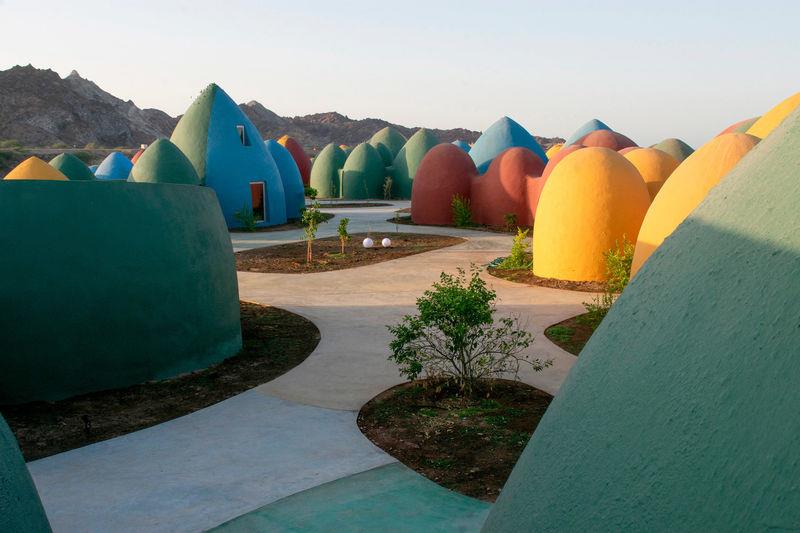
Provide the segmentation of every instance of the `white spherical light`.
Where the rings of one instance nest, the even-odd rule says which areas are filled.
[[[374,243],[374,241],[370,238],[368,237],[363,240],[362,244],[364,248],[369,248],[373,247]]]
[[[388,238],[384,238],[382,241],[382,246],[386,248],[390,247],[392,243],[392,241]]]

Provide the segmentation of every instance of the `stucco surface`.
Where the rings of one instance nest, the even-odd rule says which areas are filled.
[[[394,197],[401,199],[410,199],[412,194],[413,181],[418,168],[428,151],[438,144],[440,140],[431,132],[424,128],[417,131],[405,144],[400,150],[394,160],[392,170],[393,185],[392,190]]]
[[[310,181],[311,161],[301,144],[295,139],[287,135],[282,136],[277,142],[286,148],[290,153],[295,161],[301,176],[304,185],[308,185]]]
[[[132,169],[128,180],[133,182],[150,183],[170,183],[190,185],[200,185],[200,180],[191,162],[180,149],[167,139],[161,138],[152,143],[148,147],[137,160]]]
[[[95,172],[96,178],[100,180],[127,180],[131,171],[133,164],[125,155],[120,152],[111,152],[99,165]]]
[[[310,179],[310,186],[316,189],[319,198],[338,198],[340,195],[340,170],[342,169],[347,158],[345,151],[331,142],[318,154],[314,161],[311,172]]]
[[[480,174],[486,172],[494,158],[509,148],[517,147],[526,148],[531,151],[542,161],[546,163],[548,159],[544,151],[532,135],[521,125],[509,117],[502,117],[485,130],[474,144],[469,152]]]
[[[377,149],[379,145],[384,145],[389,150],[392,158],[395,158],[405,144],[407,140],[400,132],[391,126],[388,126],[376,132],[370,139],[368,143]]]
[[[611,130],[611,128],[603,122],[596,118],[588,121],[573,132],[565,141],[564,146],[570,146],[577,143],[582,138],[593,131],[602,130]]]
[[[694,149],[682,140],[675,138],[667,138],[652,146],[652,148],[661,150],[667,153],[676,159],[680,163],[682,162],[694,152]]]
[[[440,144],[429,151],[421,163],[413,184],[411,210],[411,218],[417,224],[449,225],[453,223],[452,206],[453,197],[457,195],[469,200],[471,192],[471,178],[477,174],[473,161],[463,149],[453,144]]]
[[[301,210],[305,205],[305,200],[304,187],[302,177],[295,161],[290,152],[284,146],[273,140],[269,140],[265,142],[267,149],[274,161],[279,172],[284,192],[287,219],[299,219]]]
[[[797,265],[800,258],[797,199],[800,195],[800,113],[796,113],[750,152],[660,247],[630,284],[588,344],[542,420],[490,514],[484,532],[553,531],[792,531],[800,526],[799,460],[800,434],[798,383],[800,379],[800,327],[800,286],[797,282]]]
[[[386,177],[386,168],[378,151],[368,143],[362,143],[355,147],[347,158],[341,173],[341,197],[347,199],[359,199],[382,198],[384,181]]]
[[[237,353],[241,345],[238,296],[234,263],[228,234],[212,191],[196,186],[161,184],[35,181],[0,181],[0,242],[15,251],[0,261],[3,303],[13,310],[13,327],[7,327],[0,339],[0,403],[49,400],[166,377],[207,366]],[[41,216],[41,205],[48,205],[47,217]]]
[[[675,158],[663,151],[652,148],[632,148],[627,152],[621,151],[620,153],[636,167],[646,184],[651,201],[655,198],[663,185],[679,164]]]
[[[49,163],[54,168],[66,176],[71,181],[91,181],[96,179],[95,175],[85,163],[73,154],[69,153],[63,153],[52,159]]]
[[[8,173],[4,178],[4,180],[12,181],[17,180],[63,181],[68,181],[67,177],[53,166],[49,165],[37,157],[33,156],[23,161]]]
[[[765,138],[791,114],[800,106],[800,93],[796,93],[782,101],[754,122],[746,132],[762,139]]]

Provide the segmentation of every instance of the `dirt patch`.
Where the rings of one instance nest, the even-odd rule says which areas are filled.
[[[534,275],[531,269],[502,269],[490,267],[486,271],[493,276],[513,282],[533,286],[537,286],[558,289],[597,293],[605,291],[605,283],[588,281],[584,282],[570,281],[562,280],[551,278],[544,278]]]
[[[255,233],[270,232],[283,231],[295,229],[304,229],[303,224],[298,220],[294,220],[281,225],[255,228],[253,231],[248,231],[238,228],[229,229],[229,233]],[[323,217],[323,221],[327,221],[333,218],[336,215],[329,213],[321,213]]]
[[[243,349],[239,354],[209,368],[167,380],[142,384],[124,388],[87,394],[55,402],[35,402],[11,406],[0,406],[0,410],[17,437],[25,459],[30,461],[149,427],[190,413],[216,403],[276,378],[302,362],[316,347],[320,339],[320,332],[313,323],[300,316],[278,308],[241,302]]]
[[[590,313],[584,313],[550,326],[544,331],[546,337],[559,347],[572,354],[577,356],[579,354],[594,332],[596,328],[588,318]]]
[[[517,226],[510,227],[508,226],[489,226],[477,224],[465,227],[458,227],[454,225],[434,225],[430,224],[426,225],[421,225],[414,223],[409,215],[397,216],[397,218],[386,219],[387,222],[406,225],[425,227],[444,227],[460,229],[482,231],[496,233],[516,235],[517,231]],[[398,213],[407,212],[404,210],[399,210]]]
[[[315,240],[313,246],[314,260],[311,264],[306,262],[306,241],[236,252],[237,270],[266,273],[305,273],[331,271],[368,265],[430,251],[462,243],[464,239],[448,236],[405,233],[374,234],[369,235],[375,242],[375,247],[367,249],[362,246],[363,239],[367,237],[367,233],[352,234],[352,240],[346,244],[345,255],[341,254],[339,237],[331,237]],[[381,244],[382,237],[389,237],[393,244],[385,249]]]
[[[334,202],[320,201],[320,207],[324,209],[349,208],[359,208],[382,207],[390,206],[393,205],[388,203],[374,202]]]
[[[417,472],[449,489],[486,501],[494,502],[520,455],[552,399],[551,395],[520,382],[505,380],[490,380],[475,400],[459,397],[456,387],[438,388],[424,381],[403,384],[382,393],[362,407],[358,420],[359,429],[375,444]]]

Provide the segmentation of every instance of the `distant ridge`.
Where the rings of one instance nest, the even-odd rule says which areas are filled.
[[[39,69],[29,65],[13,67],[0,73],[0,140],[15,140],[24,146],[37,147],[64,145],[71,147],[83,147],[91,144],[100,147],[119,147],[132,148],[160,137],[169,137],[179,117],[172,117],[159,109],[140,109],[130,100],[124,101],[103,90],[93,82],[82,77],[74,70],[64,79],[51,69]],[[330,142],[352,145],[367,141],[374,133],[387,126],[392,126],[409,138],[420,127],[408,127],[373,118],[355,120],[336,112],[320,113],[294,117],[281,117],[255,100],[239,106],[251,119],[266,140],[287,134],[295,138],[313,155]],[[430,129],[443,143],[460,139],[472,143],[480,136],[480,132],[459,128],[446,130]],[[545,148],[562,140],[555,138],[535,137]]]

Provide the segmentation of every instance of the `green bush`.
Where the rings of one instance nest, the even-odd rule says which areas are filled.
[[[523,230],[519,227],[511,248],[510,255],[499,264],[497,268],[504,269],[515,269],[532,268],[532,261],[528,239],[529,229]]]
[[[9,140],[4,140],[0,141],[0,148],[9,149],[14,149],[22,147],[22,145],[18,140],[14,139],[7,139]]]
[[[307,185],[304,189],[304,195],[309,198],[313,200],[315,200],[318,194],[318,190],[314,188]]]
[[[507,213],[503,215],[506,229],[510,231],[517,227],[518,223],[518,219],[516,213]]]
[[[595,330],[605,317],[618,296],[625,288],[629,282],[634,249],[634,245],[624,237],[621,247],[618,242],[616,247],[608,251],[604,255],[606,265],[607,279],[604,292],[594,297],[592,301],[583,303],[587,312],[581,321]]]
[[[455,383],[465,395],[472,395],[481,379],[510,374],[517,377],[521,364],[527,364],[538,372],[553,362],[534,359],[522,352],[533,343],[533,336],[520,327],[517,318],[494,318],[496,295],[479,276],[479,270],[473,268],[469,279],[461,268],[456,276],[442,272],[440,279],[416,301],[418,314],[405,316],[397,326],[387,326],[394,339],[390,342],[391,355],[389,359],[399,365],[401,374],[411,381],[421,376]]]
[[[451,206],[454,224],[457,227],[469,227],[474,225],[472,219],[470,200],[459,195],[455,195],[452,199]]]
[[[234,213],[234,218],[240,222],[243,230],[251,232],[255,231],[257,227],[254,214],[250,206],[245,203],[242,208]]]
[[[344,255],[345,253],[345,246],[347,241],[351,240],[351,237],[348,232],[348,226],[350,219],[345,217],[340,219],[338,227],[337,232],[339,236],[341,247],[341,254]]]

